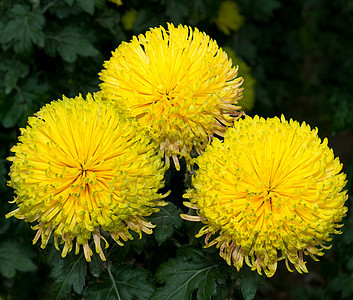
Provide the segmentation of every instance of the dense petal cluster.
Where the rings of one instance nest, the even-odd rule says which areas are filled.
[[[244,260],[251,268],[270,277],[275,273],[278,261],[284,259],[290,271],[289,261],[300,272],[308,272],[302,255],[310,255],[314,260],[316,255],[323,255],[323,249],[330,248],[323,244],[331,240],[332,233],[339,233],[338,228],[343,227],[339,223],[345,215],[347,209],[344,205],[347,198],[346,191],[342,191],[345,185],[345,174],[341,172],[342,165],[327,144],[327,139],[321,141],[317,134],[317,129],[311,130],[309,125],[291,120],[289,122],[282,118],[263,119],[257,116],[253,118],[247,117],[239,121],[226,132],[223,142],[215,140],[197,160],[198,168],[192,182],[195,189],[189,189],[185,195],[191,201],[184,204],[197,211],[198,216],[182,215],[186,220],[201,221],[206,225],[198,232],[197,237],[205,235],[206,246],[217,245],[220,249],[220,254],[229,264],[233,263],[238,270],[243,266]],[[210,242],[210,237],[216,234],[216,238]]]
[[[201,153],[215,133],[223,136],[226,126],[232,125],[235,118],[239,115],[237,101],[241,96],[241,88],[242,78],[237,78],[237,68],[234,67],[224,51],[218,47],[217,43],[204,33],[186,26],[175,27],[169,23],[167,30],[162,27],[152,29],[144,35],[135,36],[129,43],[124,42],[114,51],[110,60],[106,62],[99,78],[103,81],[100,86],[104,97],[115,102],[118,106],[123,107],[129,115],[136,119],[143,131],[159,144],[169,164],[169,157],[173,158],[176,168],[179,169],[178,157],[185,157],[189,165],[190,153],[193,147]]]
[[[111,104],[102,102],[88,94],[87,101],[80,96],[71,99],[65,98],[46,105],[33,117],[29,118],[27,127],[21,130],[19,143],[10,150],[16,154],[8,159],[12,162],[9,185],[15,189],[17,209],[7,215],[31,222],[37,221],[34,243],[41,237],[42,249],[46,246],[53,231],[55,246],[59,249],[59,243],[65,243],[62,252],[63,257],[73,248],[73,239],[76,239],[76,254],[82,244],[87,262],[92,254],[88,241],[93,237],[96,250],[104,261],[105,259],[101,246],[101,238],[107,243],[101,230],[108,232],[118,244],[132,238],[130,231],[151,233],[154,226],[143,218],[160,209],[155,206],[165,205],[157,191],[163,187],[164,166],[160,155],[156,155],[156,146],[147,138],[140,134],[132,122],[117,114]]]

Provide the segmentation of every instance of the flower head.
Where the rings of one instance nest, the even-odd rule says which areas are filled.
[[[316,255],[323,255],[323,249],[330,248],[323,244],[331,239],[331,234],[339,233],[338,228],[343,227],[339,223],[345,215],[347,208],[343,206],[347,198],[346,192],[341,190],[345,187],[345,173],[340,173],[342,166],[327,144],[327,138],[322,143],[317,134],[317,129],[311,130],[309,125],[299,123],[293,120],[287,121],[283,117],[264,119],[257,116],[240,120],[226,132],[223,142],[215,140],[196,161],[199,167],[193,179],[194,189],[189,189],[184,197],[191,199],[184,204],[197,210],[198,216],[182,215],[185,220],[202,221],[205,225],[196,236],[206,235],[205,240],[207,246],[217,245],[220,249],[220,254],[229,264],[233,263],[238,270],[242,267],[244,261],[254,270],[261,274],[262,269],[269,278],[275,273],[278,261],[284,259],[289,270],[290,261],[299,273],[308,272],[302,255],[309,255],[316,260]],[[210,243],[210,237],[218,233],[217,237]]]
[[[107,243],[100,230],[109,232],[111,236],[120,246],[122,241],[133,239],[129,231],[151,233],[152,224],[143,218],[160,209],[155,207],[165,204],[157,192],[163,185],[164,168],[160,156],[155,154],[155,145],[151,144],[149,139],[140,134],[132,122],[117,114],[111,104],[102,102],[88,94],[86,101],[82,96],[55,101],[43,107],[35,116],[28,119],[28,127],[21,129],[20,141],[10,150],[16,154],[8,159],[12,162],[9,185],[15,189],[17,209],[6,215],[32,222],[37,222],[34,243],[41,237],[41,247],[45,248],[52,232],[54,233],[54,243],[58,250],[59,238],[64,245],[62,252],[63,258],[72,248],[74,239],[76,239],[76,254],[82,244],[86,260],[90,261],[92,253],[88,243],[93,235],[96,252],[105,260],[101,245],[101,238]]]
[[[216,24],[219,29],[226,35],[230,35],[231,31],[235,31],[239,29],[243,23],[244,18],[239,13],[239,9],[236,3],[232,1],[228,0],[221,2],[218,12],[218,15],[216,20]]]
[[[172,157],[177,168],[179,168],[178,157],[185,157],[188,163],[190,159],[190,152],[194,146],[200,154],[214,134],[224,135],[225,127],[232,124],[240,108],[236,104],[241,95],[241,88],[242,78],[237,78],[237,68],[234,67],[224,51],[219,48],[216,42],[207,35],[195,29],[180,25],[176,28],[172,24],[168,24],[168,29],[161,27],[152,29],[145,34],[134,38],[128,43],[124,42],[115,50],[110,60],[105,62],[105,67],[100,74],[102,92],[105,97],[113,101],[136,119],[140,127],[147,134],[160,145],[169,163],[169,157]]]

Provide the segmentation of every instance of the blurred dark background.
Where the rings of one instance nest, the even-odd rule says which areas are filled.
[[[123,41],[129,41],[133,35],[143,33],[151,27],[164,25],[169,22],[197,27],[211,36],[240,67],[239,74],[245,78],[244,104],[247,114],[268,117],[284,115],[318,128],[320,138],[328,137],[330,146],[341,161],[348,180],[347,187],[349,195],[352,190],[353,164],[352,148],[353,144],[353,1],[339,0],[299,0],[295,1],[273,0],[244,0],[230,1],[208,0],[127,0],[118,5],[117,1],[91,0],[1,0],[0,5],[0,273],[0,299],[23,299],[43,296],[52,283],[48,265],[38,258],[37,249],[30,244],[34,232],[23,222],[13,219],[5,220],[4,215],[14,208],[7,202],[13,199],[13,191],[6,186],[10,164],[5,160],[10,154],[10,148],[16,142],[20,127],[26,126],[27,118],[48,102],[63,97],[97,91],[99,82],[98,73],[115,48]],[[257,299],[353,299],[353,222],[349,212],[342,235],[334,237],[333,249],[320,259],[319,263],[308,262],[310,273],[306,275],[288,272],[282,263],[266,289],[258,290]],[[175,180],[184,180],[176,175]]]

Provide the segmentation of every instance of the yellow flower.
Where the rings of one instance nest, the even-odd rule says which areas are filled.
[[[141,231],[150,234],[154,226],[143,218],[160,209],[155,207],[165,205],[157,191],[163,187],[164,169],[160,155],[155,155],[155,145],[151,144],[149,139],[140,134],[132,122],[117,114],[111,104],[102,102],[88,94],[87,101],[81,96],[55,101],[43,107],[35,116],[28,119],[28,127],[21,129],[20,141],[10,150],[16,154],[8,159],[12,162],[9,185],[15,189],[17,208],[5,217],[14,216],[27,222],[38,222],[33,228],[37,231],[33,244],[41,237],[41,247],[45,248],[53,231],[55,247],[59,250],[59,238],[64,245],[62,252],[63,258],[72,248],[74,239],[76,238],[76,255],[82,244],[86,260],[89,261],[92,254],[88,241],[93,237],[96,251],[104,261],[105,259],[101,246],[101,239],[108,245],[101,233],[101,229],[110,233],[111,237],[120,245],[132,237],[128,230],[136,231],[141,237]]]
[[[228,55],[232,60],[233,64],[239,66],[239,76],[240,76],[245,79],[242,85],[244,89],[243,96],[239,102],[239,103],[244,111],[245,112],[250,112],[254,106],[255,98],[255,87],[256,81],[251,74],[251,68],[243,61],[239,58],[237,56],[233,49],[229,47],[226,46],[222,48]]]
[[[114,3],[118,6],[121,6],[123,4],[122,0],[107,0],[110,2]]]
[[[236,3],[232,1],[227,1],[227,0],[221,2],[218,12],[218,17],[217,15],[216,23],[217,27],[226,35],[230,35],[231,30],[236,31],[240,28],[243,23],[244,19],[239,13],[239,9]]]
[[[127,113],[137,120],[141,129],[160,145],[162,150],[165,154],[167,165],[169,165],[169,157],[172,157],[176,168],[180,169],[178,157],[185,157],[188,165],[190,161],[190,152],[194,146],[200,154],[214,134],[223,135],[227,125],[231,125],[238,115],[240,107],[235,105],[241,96],[241,88],[242,78],[237,78],[237,68],[233,67],[225,52],[220,49],[215,41],[199,30],[180,25],[176,28],[172,24],[168,24],[167,30],[162,27],[152,29],[145,34],[134,38],[128,43],[124,42],[115,50],[110,60],[105,62],[104,68],[100,74],[102,82],[101,87],[103,95],[125,109]]]
[[[332,239],[332,233],[338,234],[341,221],[347,210],[344,204],[347,198],[346,191],[342,191],[345,185],[345,174],[340,172],[342,167],[338,158],[334,158],[334,153],[327,145],[327,138],[322,143],[317,134],[317,129],[311,130],[309,125],[291,120],[287,122],[284,117],[263,119],[256,116],[240,120],[225,133],[224,142],[215,140],[197,160],[199,168],[192,180],[194,189],[189,189],[183,197],[191,199],[184,205],[197,210],[198,216],[181,215],[185,220],[202,221],[205,225],[196,236],[206,235],[205,242],[208,247],[216,244],[220,249],[220,254],[229,264],[233,263],[238,270],[242,267],[244,262],[260,274],[264,271],[268,278],[275,273],[278,261],[284,259],[289,270],[290,261],[299,273],[308,272],[302,255],[309,255],[316,261],[316,255],[323,255],[323,249],[329,249],[324,244]],[[218,232],[217,237],[210,243],[209,238]]]
[[[136,10],[135,9],[131,9],[127,11],[126,12],[121,18],[121,21],[124,29],[126,30],[130,30],[132,29],[135,22],[138,14]]]

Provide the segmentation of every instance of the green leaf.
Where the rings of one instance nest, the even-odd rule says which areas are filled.
[[[125,264],[109,266],[106,272],[99,278],[99,282],[89,283],[83,294],[88,299],[103,300],[116,300],[149,299],[153,293],[155,289],[154,283],[151,279],[151,275],[147,270],[139,268],[137,269],[132,269],[131,265]]]
[[[257,291],[258,287],[269,288],[269,286],[266,280],[266,275],[259,275],[256,271],[252,271],[247,265],[244,265],[239,272],[233,266],[229,269],[228,273],[231,279],[238,281],[240,278],[240,288],[242,295],[245,300],[250,300],[255,298]]]
[[[18,53],[23,53],[31,51],[33,43],[41,47],[43,47],[45,42],[44,35],[42,29],[45,23],[45,19],[41,12],[39,8],[35,8],[31,12],[28,6],[22,5],[15,5],[10,11],[10,19],[3,29],[0,35],[1,35],[0,41],[4,44],[13,43],[14,50]]]
[[[75,0],[65,0],[66,3],[70,6],[72,6]]]
[[[93,15],[94,11],[95,0],[76,0],[79,7],[80,6],[82,9],[83,10],[91,15]]]
[[[111,34],[117,38],[125,40],[126,36],[120,25],[120,14],[116,10],[107,8],[102,11],[101,11],[96,19],[96,22],[101,26],[106,29],[108,29]]]
[[[147,237],[146,235],[142,235],[141,239],[136,232],[132,232],[133,240],[129,241],[128,242],[129,246],[139,255],[145,250],[146,246]],[[125,247],[125,246],[126,245],[122,246]]]
[[[9,128],[14,126],[18,124],[24,125],[28,116],[34,113],[42,103],[44,98],[46,101],[46,93],[48,88],[46,83],[42,83],[37,79],[36,74],[34,74],[24,82],[24,84],[15,88],[16,92],[6,96],[0,94],[0,115],[1,123],[5,128]]]
[[[27,76],[29,72],[29,65],[25,64],[18,60],[12,59],[5,59],[1,62],[0,69],[2,71],[4,75],[5,74],[3,82],[3,86],[5,90],[5,94],[9,94],[15,87],[16,86],[19,79]]]
[[[175,229],[180,229],[183,222],[179,215],[182,213],[182,210],[177,208],[175,205],[169,202],[167,206],[161,207],[160,211],[155,213],[148,218],[150,222],[157,226],[154,229],[154,236],[158,244],[160,245],[173,235]]]
[[[59,31],[51,34],[47,34],[47,44],[45,50],[49,55],[54,56],[58,53],[65,61],[69,62],[73,62],[77,59],[77,55],[86,56],[95,56],[99,54],[98,50],[94,47],[91,43],[76,27],[66,26]]]
[[[18,243],[10,241],[12,242],[4,242],[0,243],[0,273],[7,278],[11,278],[15,276],[16,270],[24,272],[34,272],[37,268],[36,266],[28,256],[25,250]]]
[[[217,286],[225,283],[228,274],[223,269],[223,264],[214,261],[212,257],[201,251],[191,248],[182,248],[178,250],[177,257],[161,264],[156,273],[156,278],[159,283],[165,283],[165,285],[157,289],[150,300],[160,300],[158,299],[170,300],[191,299],[191,295],[197,290],[197,299],[211,299],[211,297],[217,295]]]
[[[52,5],[49,6],[48,11],[51,14],[58,17],[60,19],[67,19],[67,20],[75,18],[76,20],[80,18],[78,15],[82,13],[82,9],[77,5],[72,4],[76,1],[72,0],[67,0],[65,1],[54,1],[53,0]]]
[[[17,91],[16,96],[12,97],[5,97],[5,96],[0,98],[0,117],[1,123],[5,128],[9,128],[15,126],[23,115],[24,109],[24,105],[21,101],[21,99],[18,95],[20,94]]]
[[[91,256],[91,261],[89,264],[89,269],[91,274],[95,277],[99,277],[100,275],[104,270],[105,262],[101,260],[101,259],[98,254],[94,251],[92,257]]]
[[[252,271],[249,268],[245,267],[242,270],[241,280],[240,285],[242,294],[245,300],[250,300],[254,299],[255,296],[257,291],[257,280],[258,274]]]
[[[71,252],[64,258],[61,258],[58,250],[52,259],[51,263],[53,267],[51,274],[51,276],[55,279],[55,283],[52,289],[53,294],[55,295],[55,299],[64,299],[68,294],[72,288],[76,293],[81,294],[83,290],[85,283],[85,277],[87,274],[87,263],[82,252],[78,256]]]

